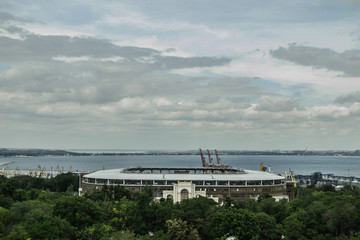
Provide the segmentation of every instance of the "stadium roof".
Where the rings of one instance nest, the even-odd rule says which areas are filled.
[[[84,176],[85,178],[106,179],[110,179],[117,180],[115,179],[128,180],[159,180],[192,181],[244,181],[267,180],[281,180],[285,178],[279,175],[267,172],[254,171],[250,170],[242,170],[237,173],[190,173],[151,173],[147,172],[145,173],[126,171],[128,169],[113,169],[111,170],[103,170],[88,174]]]

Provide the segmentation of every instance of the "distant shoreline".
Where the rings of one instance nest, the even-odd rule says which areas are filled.
[[[129,151],[119,152],[108,150],[102,152],[102,150],[98,150],[90,152],[76,152],[64,150],[33,149],[20,149],[4,148],[0,148],[0,158],[22,157],[61,156],[120,156],[153,155],[199,155],[199,150],[179,151],[137,151],[131,152]],[[348,151],[343,151],[339,150],[335,151],[312,151],[298,150],[290,151],[292,150],[284,151],[253,151],[231,150],[227,150],[223,151],[218,151],[219,155],[238,155],[261,156],[360,156],[360,150]],[[214,153],[210,150],[211,154]]]

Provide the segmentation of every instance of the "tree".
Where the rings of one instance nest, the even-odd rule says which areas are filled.
[[[152,191],[150,187],[145,187],[135,199],[134,201],[130,202],[127,208],[127,220],[126,222],[127,226],[137,234],[143,235],[149,232],[153,232],[157,230],[156,229],[160,228],[164,228],[165,223],[161,224],[157,223],[157,204],[153,200]]]
[[[260,202],[259,200],[258,206],[258,210],[259,212],[263,212],[271,216],[275,217],[277,223],[280,223],[286,218],[287,214],[287,202],[286,200],[282,200],[278,202],[276,202],[274,198],[262,198]]]
[[[210,228],[215,238],[219,238],[225,235],[237,237],[239,239],[245,239],[243,240],[251,239],[259,233],[260,229],[257,224],[254,214],[245,209],[238,209],[231,207],[233,208],[224,208],[220,209],[214,213],[210,223]]]
[[[8,224],[9,212],[10,211],[4,208],[0,207],[0,237],[2,237],[5,232],[7,224]]]
[[[29,235],[26,230],[22,225],[16,225],[14,227],[6,238],[6,240],[20,240],[29,239]]]
[[[73,189],[77,190],[79,186],[79,178],[77,175],[70,173],[64,173],[59,175],[58,174],[55,178],[49,179],[51,180],[49,184],[50,184],[50,189],[54,191],[65,192],[67,191],[70,186],[72,186]]]
[[[318,189],[320,190],[318,191],[329,192],[334,192],[336,191],[334,186],[330,184],[324,184],[326,185],[321,185]]]
[[[74,230],[72,226],[65,220],[58,217],[52,215],[52,209],[53,205],[49,204],[36,200],[28,200],[26,201],[14,203],[10,210],[9,216],[9,220],[11,227],[10,235],[12,236],[11,239],[16,239],[16,233],[20,236],[27,236],[33,239],[68,239],[72,237]]]
[[[27,191],[23,189],[16,189],[13,194],[13,199],[16,201],[23,201],[27,200]]]
[[[127,208],[128,204],[129,206],[129,201],[125,198],[127,197],[123,197],[120,201],[116,201],[112,209],[112,214],[111,225],[115,227],[120,230],[124,228],[125,225],[127,220],[127,213],[126,215]]]
[[[113,227],[110,226],[103,223],[98,223],[83,229],[82,229],[76,232],[75,239],[80,240],[89,240],[106,239],[114,239],[111,237],[114,232],[115,232]]]
[[[90,200],[83,197],[75,196],[69,197],[64,197],[58,200],[55,205],[54,210],[54,215],[66,219],[70,223],[77,228],[83,228],[99,222],[103,219],[103,213],[100,207],[94,203]]]
[[[100,189],[102,190],[95,190],[89,193],[86,197],[89,198],[94,201],[118,201],[125,197],[128,199],[131,199],[131,195],[130,191],[126,189],[122,186],[116,185],[118,186],[109,186],[105,185]]]
[[[259,213],[255,214],[255,220],[260,230],[259,231],[257,235],[258,235],[259,239],[264,240],[280,240],[282,237],[282,225],[276,223],[276,219],[262,212],[263,213]]]
[[[357,212],[355,206],[349,203],[345,203],[329,211],[328,216],[329,217],[328,222],[328,226],[335,235],[336,236],[345,235],[349,238],[354,229],[356,229],[356,219],[353,215]]]
[[[170,220],[166,221],[166,225],[168,229],[168,230],[167,234],[170,239],[175,240],[200,240],[200,237],[197,230],[190,225],[185,221],[183,221],[180,219],[173,219],[175,220]]]
[[[177,217],[180,218],[195,227],[198,231],[200,235],[203,239],[207,239],[211,238],[210,231],[208,226],[208,222],[209,222],[212,214],[215,210],[217,203],[212,199],[204,197],[200,197],[198,198],[194,198],[181,201],[179,208],[180,212]]]
[[[304,223],[300,220],[305,213],[304,209],[299,209],[299,210],[288,217],[284,220],[284,231],[286,239],[291,240],[296,240],[300,239],[302,240],[306,240],[305,235],[304,237],[306,227],[305,223]]]

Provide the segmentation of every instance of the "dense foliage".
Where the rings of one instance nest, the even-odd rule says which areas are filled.
[[[17,239],[130,239],[160,239],[164,240],[181,239],[225,239],[231,236],[241,239],[267,239],[271,240],[282,239],[292,240],[299,239],[329,240],[344,239],[360,239],[360,194],[359,189],[347,187],[339,191],[335,191],[334,187],[328,185],[317,188],[304,189],[300,188],[296,189],[296,198],[290,202],[284,201],[277,202],[270,196],[261,196],[258,200],[236,201],[228,198],[222,206],[207,198],[198,198],[185,200],[181,203],[175,204],[168,200],[163,199],[159,202],[154,202],[150,188],[145,188],[140,194],[134,195],[122,187],[118,186],[106,186],[85,196],[78,197],[74,191],[78,188],[78,176],[69,173],[60,175],[52,179],[43,179],[28,177],[14,177],[8,179],[0,176],[0,239],[10,240]]]

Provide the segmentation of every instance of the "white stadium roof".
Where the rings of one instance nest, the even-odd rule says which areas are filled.
[[[250,170],[244,170],[238,173],[147,173],[133,172],[125,171],[128,169],[114,169],[110,170],[104,170],[91,173],[84,176],[84,178],[104,179],[121,180],[158,180],[191,181],[240,181],[277,180],[281,180],[285,179],[284,177],[279,175],[267,172],[254,171]]]

